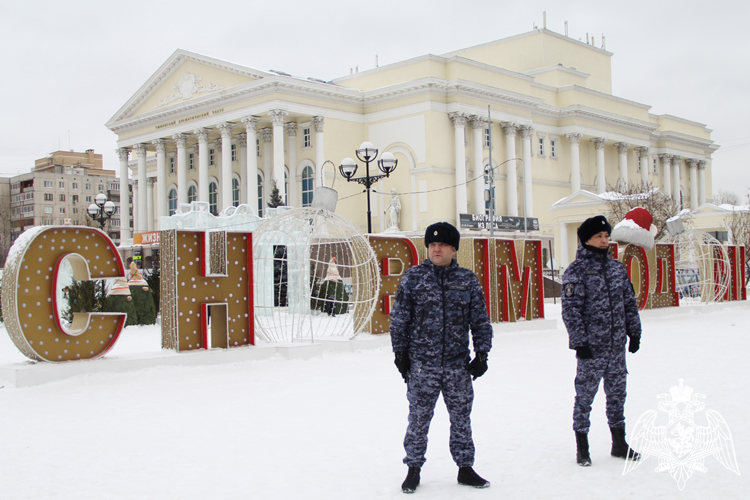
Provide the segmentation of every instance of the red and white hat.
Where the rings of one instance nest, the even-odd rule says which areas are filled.
[[[632,244],[642,247],[646,250],[651,250],[654,245],[654,239],[657,232],[656,226],[652,224],[653,218],[649,211],[643,208],[638,207],[632,209],[625,215],[624,219],[615,226],[611,235],[611,239],[619,243],[628,244]]]

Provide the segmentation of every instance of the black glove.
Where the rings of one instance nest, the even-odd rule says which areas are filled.
[[[630,353],[635,353],[639,350],[640,344],[640,336],[631,336],[630,338],[629,347],[628,349]]]
[[[473,381],[480,377],[486,372],[488,368],[487,359],[488,353],[481,351],[477,351],[475,357],[469,364],[467,369],[469,374],[473,377]]]
[[[584,345],[576,348],[576,356],[580,359],[593,359],[593,353],[589,345]]]
[[[395,354],[395,364],[402,376],[405,382],[408,383],[409,373],[411,365],[409,355],[407,351],[397,351]]]

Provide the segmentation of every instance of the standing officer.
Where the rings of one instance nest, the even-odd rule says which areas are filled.
[[[468,269],[459,267],[455,259],[461,234],[450,223],[440,222],[429,226],[424,234],[428,257],[422,264],[408,269],[404,274],[399,285],[391,318],[390,330],[396,365],[407,383],[407,398],[409,402],[409,422],[404,442],[406,454],[403,462],[410,468],[402,487],[403,493],[413,493],[419,484],[421,467],[425,461],[428,431],[438,396],[441,392],[450,416],[450,452],[459,469],[458,483],[479,488],[489,487],[490,483],[477,475],[473,469],[475,450],[471,433],[470,416],[473,400],[472,381],[487,371],[487,355],[491,348],[492,332],[483,293],[476,275]],[[469,328],[472,332],[475,357],[470,363]]]
[[[591,405],[603,377],[606,397],[606,412],[612,436],[611,456],[635,460],[641,456],[631,449],[625,440],[625,429],[624,406],[626,395],[626,368],[625,353],[626,337],[630,338],[629,351],[634,354],[640,347],[641,325],[634,291],[624,265],[608,256],[608,249],[611,226],[603,215],[585,220],[578,230],[579,245],[575,261],[566,269],[563,280],[562,317],[569,335],[569,348],[576,350],[578,361],[575,382],[576,393],[573,416],[577,445],[577,463],[582,466],[591,466],[587,435],[589,430]]]

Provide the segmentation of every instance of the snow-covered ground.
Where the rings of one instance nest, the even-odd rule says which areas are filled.
[[[404,498],[399,487],[405,476],[402,442],[407,416],[405,386],[393,364],[390,348],[380,348],[349,353],[328,353],[308,360],[290,360],[278,356],[266,360],[205,367],[168,366],[121,374],[93,374],[28,388],[15,388],[6,383],[0,391],[0,498],[141,499],[343,499]],[[707,472],[695,472],[682,492],[667,472],[655,473],[656,459],[652,457],[635,470],[623,476],[623,461],[609,457],[610,440],[601,390],[592,413],[591,447],[593,467],[580,469],[575,463],[575,442],[571,424],[575,363],[561,320],[557,329],[496,334],[489,360],[490,371],[475,383],[473,426],[477,451],[476,470],[493,483],[488,491],[458,486],[447,442],[449,421],[442,401],[438,403],[421,484],[414,497],[437,499],[483,498],[534,499],[559,498],[749,498],[750,433],[746,419],[750,408],[750,304],[711,308],[698,306],[643,312],[644,332],[641,351],[628,357],[630,375],[626,413],[630,430],[643,412],[657,409],[657,395],[668,392],[681,378],[698,393],[706,394],[705,407],[722,413],[731,430],[742,477],[728,471],[713,458],[706,459]],[[159,329],[127,327],[110,356],[126,357],[160,349]],[[0,328],[0,366],[25,361]],[[546,304],[547,317],[560,319],[559,305]],[[702,413],[696,413],[696,424],[706,425]]]

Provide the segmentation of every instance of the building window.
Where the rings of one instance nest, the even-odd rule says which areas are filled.
[[[71,188],[74,190],[78,190],[78,183],[76,182],[72,182],[71,184]]]
[[[66,213],[65,209],[66,211],[65,207],[59,207],[59,210],[60,214],[64,214]]]
[[[77,195],[72,195],[72,202],[74,203],[78,203],[79,201],[79,196]]]
[[[217,184],[214,182],[209,182],[209,203],[210,213],[215,215],[218,213],[217,192]]]
[[[311,131],[310,127],[304,127],[302,130],[302,142],[303,142],[302,146],[303,148],[307,148],[311,147]]]
[[[538,153],[540,157],[546,156],[545,155],[545,150],[544,137],[539,137],[538,140]]]
[[[120,220],[118,219],[111,219],[110,223],[110,227],[120,227]]]
[[[169,158],[169,174],[174,174],[175,172],[175,157],[171,156]]]
[[[196,187],[191,185],[188,189],[188,202],[190,203],[197,200],[197,191]]]
[[[310,206],[312,202],[313,198],[314,180],[312,167],[307,166],[303,169],[302,178],[302,206]]]
[[[263,181],[262,177],[259,173],[257,177],[258,194],[257,192],[258,198],[258,216],[261,217],[263,216]]]
[[[239,179],[233,177],[232,182],[232,202],[233,206],[238,207],[240,200],[240,185]]]
[[[78,214],[78,209],[77,207],[73,207],[72,210],[73,215]]]
[[[59,197],[59,201],[61,202],[65,202],[66,197],[65,194],[60,194]]]
[[[655,156],[653,159],[653,173],[654,175],[658,175],[657,159]]]
[[[194,153],[189,153],[188,156],[188,164],[189,162],[188,169],[190,170],[194,170]]]
[[[489,127],[485,127],[484,130],[484,147],[489,147],[490,145],[490,129]]]
[[[550,156],[551,158],[555,158],[557,157],[556,152],[556,139],[550,139]]]
[[[65,187],[65,182],[63,181],[59,181],[59,188],[64,189]]]
[[[214,148],[210,148],[209,151],[209,166],[214,166],[215,164],[215,150]]]
[[[53,188],[53,181],[44,181],[44,187],[47,188]],[[16,188],[13,189],[17,189],[17,186]]]
[[[91,185],[90,183],[86,183],[85,185],[85,189],[87,190],[91,190]]]
[[[92,196],[88,195],[84,198],[86,199],[86,203],[91,203],[92,201]]]
[[[231,153],[231,160],[232,162],[236,162],[237,160],[237,151],[236,144],[232,144],[230,145]]]
[[[44,201],[53,201],[53,194],[51,193],[45,193],[44,196]]]
[[[168,203],[169,209],[168,207],[169,214],[170,216],[174,214],[176,212],[177,206],[177,193],[175,189],[171,189],[169,192],[168,197]]]
[[[110,188],[108,189],[115,191],[119,191],[120,187],[120,186],[119,182],[113,182],[111,183],[110,184]]]

